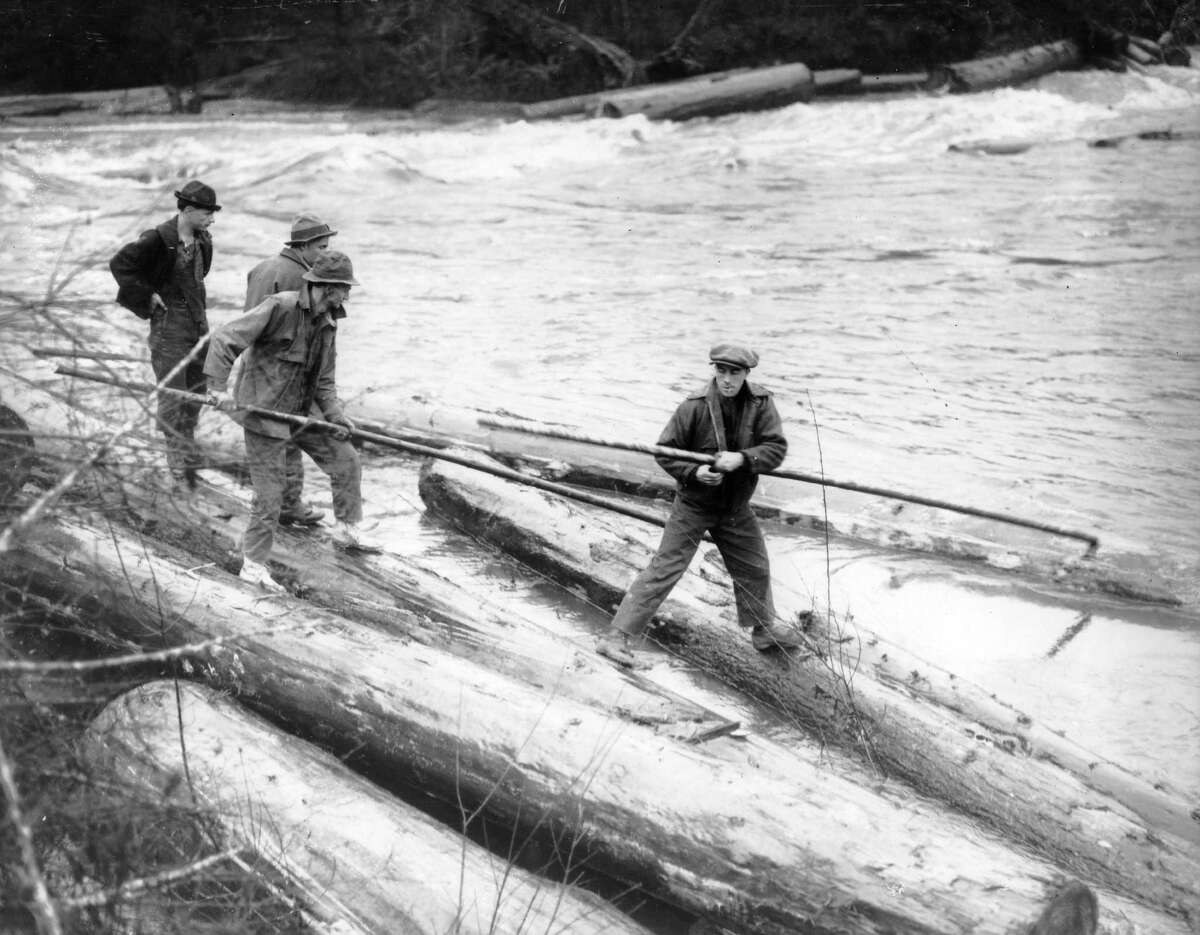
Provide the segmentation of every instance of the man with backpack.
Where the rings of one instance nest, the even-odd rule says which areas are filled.
[[[212,265],[213,247],[208,231],[221,207],[212,188],[196,179],[174,192],[178,214],[123,246],[110,261],[110,269],[119,287],[116,302],[150,323],[149,345],[155,378],[167,387],[201,395],[207,391],[202,359],[208,332],[205,279]],[[175,484],[189,490],[194,489],[200,459],[193,440],[201,405],[166,392],[158,396],[157,416],[159,429],[165,437],[168,466]]]

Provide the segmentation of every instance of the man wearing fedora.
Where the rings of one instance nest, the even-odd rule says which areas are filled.
[[[252,309],[212,333],[204,368],[217,406],[230,412],[243,427],[254,495],[242,545],[244,559],[240,577],[270,591],[282,591],[266,564],[272,547],[286,486],[286,448],[293,443],[309,455],[330,478],[335,519],[333,544],[347,550],[380,551],[362,532],[361,466],[358,455],[343,431],[336,435],[314,428],[295,429],[292,424],[244,411],[248,405],[307,417],[315,406],[326,421],[353,430],[353,424],[344,413],[336,388],[336,331],[344,303],[356,281],[350,259],[340,252],[326,251],[315,260],[311,269],[302,274],[302,289],[273,294]],[[233,364],[240,356],[243,363],[232,394],[227,390]]]
[[[110,261],[110,269],[118,285],[117,302],[150,323],[149,344],[155,379],[171,388],[201,394],[207,391],[202,366],[202,340],[207,334],[205,278],[212,265],[213,247],[208,230],[220,208],[213,188],[195,179],[176,192],[177,215],[142,234],[134,241],[123,246]],[[201,405],[164,392],[158,398],[157,423],[166,440],[168,466],[175,481],[189,489],[195,486],[195,472],[200,462],[193,440]]]
[[[248,311],[275,293],[301,290],[304,285],[303,277],[319,256],[329,250],[332,236],[338,233],[314,213],[302,213],[293,218],[289,239],[280,253],[256,265],[248,275],[244,310]],[[316,525],[325,514],[303,501],[303,465],[300,449],[293,443],[286,448],[285,488],[279,520],[281,524]],[[335,319],[345,314],[340,308],[333,312]]]
[[[793,629],[775,621],[768,555],[762,531],[749,505],[759,474],[779,467],[788,449],[780,417],[769,391],[747,381],[749,371],[759,363],[758,354],[742,344],[725,342],[715,345],[708,354],[715,376],[681,403],[657,441],[659,445],[713,456],[711,464],[660,456],[655,459],[677,482],[676,497],[656,554],[630,586],[597,649],[602,654],[623,665],[635,665],[629,637],[642,634],[654,614],[687,569],[706,531],[711,535],[732,580],[739,625],[749,630],[753,646],[760,651],[800,646],[800,636]]]

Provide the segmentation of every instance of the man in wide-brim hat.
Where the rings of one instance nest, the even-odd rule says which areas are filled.
[[[204,369],[214,393],[214,401],[242,424],[254,498],[242,542],[243,562],[240,577],[270,591],[283,591],[267,566],[285,493],[287,446],[294,444],[307,453],[330,478],[335,522],[333,541],[340,549],[380,550],[362,534],[361,462],[345,431],[335,434],[315,428],[295,429],[291,423],[244,411],[247,405],[307,417],[315,406],[326,422],[354,430],[338,397],[335,374],[337,318],[356,281],[350,259],[340,252],[326,251],[302,277],[302,289],[274,294],[240,317],[218,328],[212,335]],[[242,368],[232,395],[227,389],[233,364],[241,356]]]
[[[205,387],[202,340],[208,332],[205,279],[212,265],[213,247],[208,230],[220,208],[214,189],[199,180],[191,180],[175,193],[177,214],[122,247],[109,263],[119,288],[116,301],[150,324],[149,344],[153,369],[158,382],[172,374],[166,386],[203,395]],[[195,485],[195,471],[201,462],[193,441],[201,405],[164,392],[158,396],[157,412],[159,428],[166,438],[168,464],[174,481],[189,489]]]
[[[330,249],[331,237],[339,233],[312,212],[302,212],[293,218],[288,241],[279,253],[255,266],[248,275],[244,310],[248,311],[276,293],[302,290],[305,276],[319,257]],[[290,444],[286,451],[286,483],[279,521],[283,524],[314,525],[320,522],[325,514],[303,501],[303,464],[299,447]],[[333,313],[335,318],[345,314],[339,307]]]

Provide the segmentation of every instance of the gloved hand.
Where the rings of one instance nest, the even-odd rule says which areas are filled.
[[[343,414],[327,419],[332,424],[343,427],[343,430],[336,431],[332,432],[333,437],[340,441],[347,441],[350,437],[350,432],[355,430],[355,425],[350,418]]]

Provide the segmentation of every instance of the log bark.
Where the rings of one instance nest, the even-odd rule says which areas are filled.
[[[328,922],[347,921],[355,930],[390,935],[444,935],[449,932],[507,935],[566,927],[575,933],[646,935],[645,929],[590,892],[535,876],[507,863],[349,770],[333,756],[247,712],[225,695],[192,683],[155,682],[139,687],[110,702],[89,727],[84,745],[88,761],[160,800],[165,787],[186,805],[198,804],[216,816],[231,841],[277,868],[301,901]]]
[[[1010,935],[1035,917],[1062,879],[1062,871],[888,783],[865,781],[860,770],[825,751],[786,751],[764,738],[724,738],[699,749],[665,740],[651,729],[459,660],[436,649],[363,627],[288,597],[262,597],[217,570],[185,568],[188,558],[112,529],[58,520],[0,567],[5,584],[106,606],[110,625],[128,640],[151,647],[220,637],[225,644],[192,663],[194,674],[280,723],[293,726],[341,755],[354,751],[395,786],[449,796],[468,810],[477,808],[521,834],[545,831],[573,855],[571,863],[611,874],[735,933],[791,933],[815,929],[848,933],[956,933]],[[1104,888],[1098,892],[1104,926],[1132,925],[1137,932],[1184,933],[1187,924],[1144,892],[1138,902]]]
[[[1200,859],[1196,829],[1186,804],[1111,764],[1093,764],[1066,741],[1012,709],[948,680],[940,684],[938,674],[894,647],[873,647],[870,633],[853,642],[831,641],[825,658],[789,660],[757,653],[738,631],[727,608],[720,611],[692,591],[690,580],[662,606],[657,634],[678,653],[735,688],[757,698],[845,750],[863,755],[888,773],[1060,861],[1089,879],[1101,880],[1132,895],[1153,893],[1153,901],[1196,917],[1200,907],[1189,880]],[[614,609],[628,583],[652,556],[654,536],[626,521],[618,532],[596,510],[439,461],[423,468],[420,490],[426,504],[567,586],[585,588],[594,602]]]
[[[1032,47],[1005,55],[956,63],[943,67],[949,79],[949,89],[953,92],[973,92],[1015,85],[1055,71],[1079,67],[1083,62],[1083,52],[1079,44],[1073,40],[1062,40],[1058,42]]]
[[[685,82],[656,85],[603,94],[595,106],[598,116],[623,117],[639,114],[653,120],[681,120],[776,108],[811,100],[815,91],[812,73],[806,66],[797,63],[731,74],[706,82],[693,79]]]

